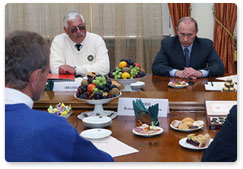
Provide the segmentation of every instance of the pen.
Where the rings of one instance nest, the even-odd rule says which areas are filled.
[[[214,82],[211,82],[211,86],[214,86],[213,83]]]

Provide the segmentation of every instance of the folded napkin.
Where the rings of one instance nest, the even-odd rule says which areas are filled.
[[[145,107],[141,100],[142,99],[136,99],[136,101],[133,100],[133,106],[136,119],[136,120],[140,120],[142,123],[146,123],[150,125],[154,124],[154,125],[158,126],[159,125],[158,116],[159,105],[157,104],[151,106],[150,105],[148,109],[146,108]]]

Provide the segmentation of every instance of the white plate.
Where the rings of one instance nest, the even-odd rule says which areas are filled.
[[[179,143],[180,145],[185,148],[196,150],[202,150],[208,148],[208,147],[213,140],[214,139],[210,138],[210,141],[208,146],[200,148],[186,142],[187,138],[187,137],[183,138],[179,141]]]
[[[135,82],[137,83],[131,83],[131,85],[132,89],[137,90],[143,88],[145,86],[145,82],[139,81]]]
[[[81,136],[86,139],[101,139],[109,136],[113,133],[109,130],[107,129],[95,128],[97,129],[89,129],[84,131],[80,133],[80,137]]]
[[[112,119],[110,117],[100,116],[89,116],[91,117],[87,117],[83,119],[82,120],[85,126],[89,128],[101,128],[109,126],[112,124]]]
[[[202,129],[204,127],[202,126],[201,126],[197,128],[190,129],[182,130],[175,127],[171,124],[170,123],[170,127],[175,130],[185,132],[190,132]]]
[[[169,87],[176,88],[184,88],[188,86],[189,84],[187,82],[186,84],[182,86],[178,86],[170,85],[168,84]]]
[[[146,137],[150,137],[158,135],[162,133],[163,133],[163,128],[156,126],[156,129],[160,129],[160,130],[154,133],[145,133],[137,132],[135,129],[135,128],[131,131],[136,135]]]

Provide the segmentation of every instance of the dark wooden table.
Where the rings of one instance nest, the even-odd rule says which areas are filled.
[[[169,99],[170,113],[167,118],[159,118],[160,125],[164,130],[163,134],[154,137],[146,138],[137,136],[132,133],[132,130],[135,126],[135,117],[119,116],[114,119],[111,126],[107,128],[112,130],[112,136],[130,146],[136,148],[140,152],[127,155],[116,157],[114,161],[125,162],[140,162],[144,161],[157,162],[185,162],[200,161],[204,151],[189,150],[182,147],[178,143],[180,139],[186,137],[189,133],[174,131],[176,130],[171,129],[169,125],[171,121],[177,119],[179,120],[189,116],[197,120],[203,120],[205,124],[204,128],[193,133],[199,134],[200,133],[204,134],[208,133],[213,139],[218,131],[219,130],[211,130],[207,127],[205,108],[205,100],[237,100],[237,92],[227,92],[205,91],[204,84],[210,81],[215,81],[215,78],[196,79],[194,85],[183,89],[175,89],[167,86],[170,80],[178,80],[172,78],[148,75],[143,80],[146,84],[143,90],[138,92],[123,92],[121,97],[144,98],[164,98]],[[72,104],[74,112],[67,120],[76,128],[79,133],[85,129],[82,123],[82,121],[77,118],[77,115],[88,110],[93,110],[94,106],[78,100],[73,97],[76,92],[44,92],[39,101],[35,102],[34,108],[43,110],[47,109],[50,104],[54,105],[60,102],[64,102],[66,104]],[[118,99],[115,99],[104,105],[104,109],[117,110]]]

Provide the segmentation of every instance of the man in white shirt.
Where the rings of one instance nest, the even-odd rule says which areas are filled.
[[[64,18],[64,27],[65,33],[56,36],[53,41],[51,46],[50,63],[51,72],[58,74],[69,74],[84,75],[90,72],[95,72],[98,74],[107,74],[110,69],[110,65],[108,53],[104,40],[100,36],[93,33],[87,32],[86,27],[86,23],[83,16],[76,12],[72,12],[67,14]]]

